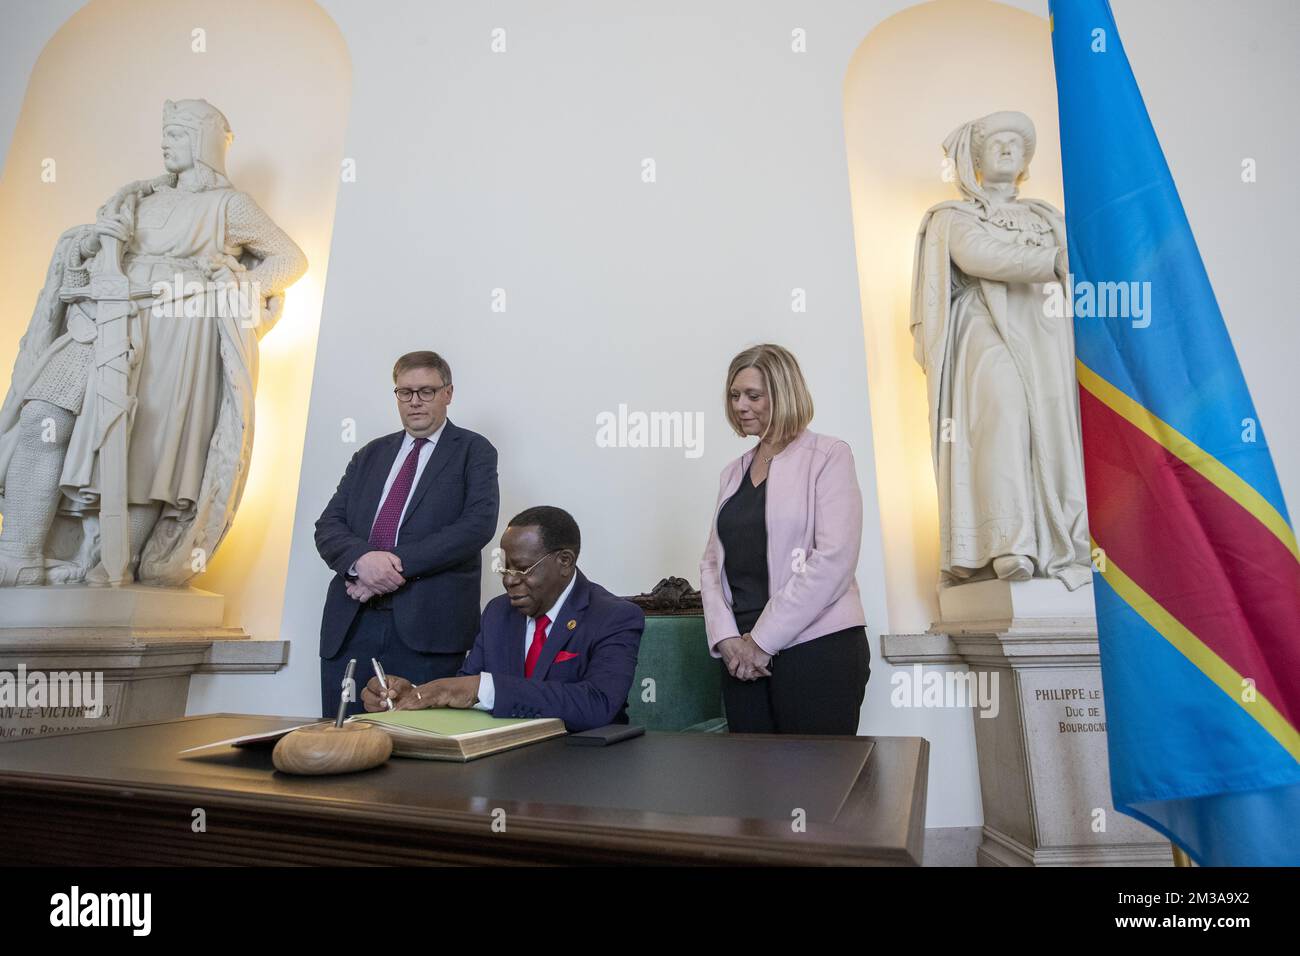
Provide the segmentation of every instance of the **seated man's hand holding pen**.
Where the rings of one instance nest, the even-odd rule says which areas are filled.
[[[386,710],[385,699],[392,700],[394,710],[409,710],[437,707],[470,708],[478,701],[479,675],[439,679],[417,686],[404,678],[394,675],[387,675],[388,690],[383,690],[377,677],[372,677],[361,693],[362,703],[368,713]]]

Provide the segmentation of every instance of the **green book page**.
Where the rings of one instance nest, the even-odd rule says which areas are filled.
[[[487,712],[474,709],[429,708],[420,710],[381,712],[355,716],[351,720],[363,720],[380,724],[394,726],[441,736],[454,736],[479,731],[501,728],[526,722],[528,718],[496,718]]]

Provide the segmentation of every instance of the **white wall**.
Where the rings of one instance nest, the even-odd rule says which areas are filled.
[[[192,698],[191,708],[264,706],[258,684],[274,685],[299,711],[315,705],[318,685],[315,643],[327,571],[315,552],[310,528],[356,446],[340,439],[344,420],[355,419],[360,441],[396,428],[388,374],[394,356],[409,349],[434,346],[452,363],[457,390],[450,417],[489,436],[501,451],[502,523],[525,506],[548,502],[571,509],[586,532],[581,564],[590,576],[619,593],[636,593],[670,572],[698,580],[698,563],[722,465],[746,447],[724,427],[721,398],[727,362],[741,347],[769,338],[789,345],[801,359],[819,405],[815,427],[851,442],[868,502],[861,575],[871,621],[884,622],[879,536],[839,90],[848,54],[875,16],[858,12],[847,32],[777,7],[663,4],[641,9],[592,4],[495,7],[385,3],[380,22],[369,7],[327,4],[348,39],[356,79],[347,155],[356,159],[358,182],[342,186],[312,403],[283,628],[295,649],[288,672],[268,681],[215,682],[231,689]],[[635,409],[704,413],[704,454],[692,460],[680,449],[604,449],[595,444],[596,416],[623,403]],[[814,55],[790,52],[790,30],[806,26]],[[508,53],[490,53],[490,30],[505,26]],[[808,312],[791,313],[792,288],[808,289]],[[657,183],[641,182],[641,162],[649,156],[657,163]],[[491,312],[492,289],[506,289],[507,312]],[[485,577],[485,597],[500,588]]]
[[[852,443],[868,508],[859,573],[875,656],[861,730],[882,735],[925,734],[933,745],[928,825],[972,825],[981,819],[967,723],[888,707],[889,669],[878,657],[878,635],[910,626],[887,618],[863,330],[846,155],[843,86],[852,54],[875,25],[908,4],[864,0],[616,3],[582,2],[480,4],[330,0],[322,4],[342,31],[353,65],[352,108],[344,154],[356,160],[357,181],[340,186],[280,633],[292,641],[291,664],[280,675],[196,680],[189,709],[311,714],[317,705],[317,631],[327,572],[313,549],[311,526],[356,446],[340,440],[343,419],[355,419],[360,441],[396,429],[387,371],[398,352],[428,346],[444,352],[456,372],[455,421],[490,436],[502,456],[502,522],[526,505],[547,502],[570,508],[587,532],[582,565],[594,579],[621,593],[643,590],[664,574],[684,573],[694,581],[721,466],[745,447],[725,430],[719,399],[726,362],[743,345],[768,338],[791,346],[803,363],[819,407],[814,427]],[[1286,165],[1300,145],[1280,99],[1295,88],[1300,26],[1287,0],[1223,5],[1169,0],[1113,0],[1118,23],[1173,169],[1294,505],[1300,468],[1289,410],[1296,396],[1290,361],[1297,344],[1284,263],[1298,196]],[[623,402],[635,409],[705,413],[704,456],[690,461],[679,449],[597,449],[594,416]],[[35,54],[60,21],[50,5],[9,1],[0,57],[0,147]],[[1246,187],[1237,179],[1241,156],[1257,157],[1261,181]],[[492,28],[506,28],[508,53],[489,53]],[[793,287],[807,289],[808,313],[790,312]],[[808,53],[791,53],[790,31],[807,29]],[[644,157],[658,161],[658,183],[639,181]],[[507,289],[508,312],[490,311],[492,289]],[[991,71],[1015,68],[987,41]],[[1046,3],[1026,0],[1016,5],[1042,16]]]

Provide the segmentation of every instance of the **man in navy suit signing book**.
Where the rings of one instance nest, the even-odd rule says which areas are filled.
[[[506,593],[491,600],[484,609],[477,638],[457,676],[418,684],[390,674],[386,693],[372,677],[361,695],[366,711],[384,710],[384,696],[393,700],[397,710],[433,707],[479,708],[499,717],[560,717],[571,733],[628,721],[626,705],[645,621],[642,609],[588,580],[577,567],[581,536],[575,520],[562,509],[544,506],[527,509],[509,521],[494,568],[501,576]]]
[[[360,685],[373,657],[392,669],[422,679],[456,675],[474,638],[479,612],[481,553],[495,531],[499,509],[497,451],[487,439],[446,419],[453,390],[450,367],[436,352],[420,351],[401,356],[393,368],[394,392],[404,430],[373,440],[354,455],[334,495],[315,525],[318,553],[335,574],[327,592],[320,641],[322,705],[325,716],[336,714],[347,661],[357,658],[356,683]],[[359,701],[348,705],[350,714],[361,710]]]

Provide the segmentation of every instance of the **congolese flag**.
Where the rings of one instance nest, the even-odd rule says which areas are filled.
[[[1300,865],[1300,557],[1264,434],[1177,192],[1105,0],[1056,0],[1051,5],[1071,272],[1074,278],[1075,335],[1090,528],[1095,547],[1095,593],[1108,728],[1114,806],[1166,834],[1201,865]],[[1122,304],[1130,293],[1129,315],[1097,315]],[[1133,293],[1146,296],[1140,317],[1133,308]]]

